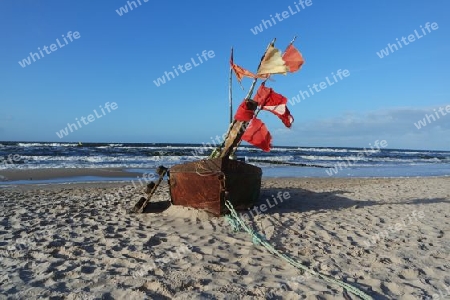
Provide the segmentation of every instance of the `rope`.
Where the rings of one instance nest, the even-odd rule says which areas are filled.
[[[373,300],[373,298],[362,291],[361,290],[346,283],[335,279],[326,275],[315,271],[303,265],[299,262],[278,251],[268,242],[266,238],[262,236],[248,227],[243,220],[239,217],[232,204],[226,199],[225,204],[230,211],[231,216],[227,217],[227,220],[234,220],[230,223],[233,228],[236,232],[235,228],[239,229],[239,226],[252,236],[253,241],[264,246],[269,252],[285,260],[290,264],[299,269],[305,272],[316,276],[324,281],[338,285],[346,290],[351,293],[358,296],[362,299],[367,300]]]
[[[231,216],[230,215],[226,215],[225,217],[231,226],[234,232],[238,232],[239,230],[239,225],[238,221]]]
[[[198,175],[203,177],[208,176],[212,176],[220,174],[224,174],[223,173],[220,169],[221,168],[213,170],[211,166],[204,166],[206,165],[201,163],[209,162],[211,160],[207,159],[204,159],[197,162],[195,162],[195,173]]]

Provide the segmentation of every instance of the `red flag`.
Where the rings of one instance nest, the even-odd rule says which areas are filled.
[[[238,121],[249,121],[253,118],[255,109],[256,107],[247,101],[243,101],[238,108],[236,113],[234,119]]]
[[[291,44],[290,44],[283,55],[283,59],[285,63],[288,67],[289,68],[289,72],[295,72],[299,70],[303,64],[304,60],[300,52]]]
[[[251,122],[242,137],[242,140],[246,141],[251,144],[261,149],[266,152],[270,152],[271,146],[272,138],[270,133],[264,123],[259,119],[253,118]]]
[[[278,93],[274,92],[272,88],[267,88],[263,82],[258,90],[254,100],[261,106],[263,110],[271,111],[271,112],[279,117],[285,125],[286,127],[290,128],[294,120],[294,119],[286,105],[287,103],[287,98]]]
[[[234,72],[239,82],[241,82],[242,78],[245,76],[252,78],[256,78],[257,76],[251,72],[235,64],[234,65],[233,51],[233,49],[231,52],[230,65]]]

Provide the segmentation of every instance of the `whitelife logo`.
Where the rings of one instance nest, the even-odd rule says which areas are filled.
[[[376,53],[380,58],[381,59],[389,55],[389,54],[399,50],[399,48],[398,47],[402,48],[403,47],[401,41],[406,46],[415,41],[416,41],[416,37],[418,40],[427,35],[427,31],[431,33],[431,29],[436,31],[439,27],[437,23],[435,22],[432,23],[428,22],[425,24],[426,32],[425,30],[421,25],[420,27],[423,34],[424,35],[420,35],[420,33],[416,30],[414,30],[414,34],[410,34],[406,39],[403,35],[400,41],[397,37],[396,39],[398,46],[394,43],[395,44],[392,44],[388,43],[386,48],[383,49]],[[408,39],[409,43],[405,40]]]
[[[127,9],[129,8],[131,12],[135,7],[136,8],[138,8],[138,6],[136,3],[136,1],[139,3],[139,7],[142,6],[141,0],[137,0],[135,1],[127,1],[127,5],[125,5],[116,10],[116,11],[119,16],[122,16],[130,11]],[[149,2],[149,0],[142,0],[145,3]],[[134,4],[134,8],[133,7]]]
[[[296,14],[305,9],[313,4],[312,0],[308,0],[304,1],[303,0],[299,0],[298,3],[294,2],[295,9],[293,9],[289,4],[288,9],[288,10],[283,11],[281,14],[277,12],[274,19],[273,15],[270,15],[270,20],[266,20],[262,19],[260,24],[249,30],[255,35],[259,34],[257,33],[262,33],[264,30],[277,24],[275,18],[280,22]]]
[[[415,123],[414,124],[418,130],[419,130],[424,127],[425,127],[429,124],[436,121],[436,117],[438,119],[440,119],[440,116],[436,110],[435,108],[434,111],[435,115],[431,114],[426,114],[424,118]],[[437,110],[441,113],[442,116],[446,116],[449,112],[450,114],[450,105],[448,105],[444,108],[445,107],[441,107]]]
[[[318,93],[328,87],[333,85],[339,81],[336,76],[338,76],[341,81],[349,76],[350,76],[350,71],[346,69],[342,70],[338,69],[335,76],[334,72],[331,73],[333,77],[334,81],[330,81],[329,77],[327,75],[325,78],[326,82],[324,81],[317,84],[316,83],[312,85],[312,88],[309,84],[308,87],[310,93],[307,91],[300,90],[298,94],[290,99],[289,100],[289,101],[292,106],[296,104],[296,103],[300,103],[301,101],[314,95],[314,90],[317,94]]]
[[[51,44],[48,48],[46,44],[42,50],[39,46],[38,48],[38,52],[40,53],[36,53],[30,52],[29,56],[21,61],[18,62],[21,67],[24,68],[37,60],[39,60],[44,57],[44,50],[47,55],[60,49],[64,47],[70,43],[66,40],[69,39],[71,43],[75,40],[79,39],[81,37],[80,32],[76,31],[72,33],[72,31],[68,31],[67,36],[62,35],[65,44],[61,43],[61,42],[58,37],[56,40],[57,44]]]
[[[178,69],[181,73],[185,73],[190,70],[192,69],[192,65],[196,67],[204,63],[202,59],[198,53],[197,52],[197,56],[199,63],[196,63],[195,59],[192,56],[191,60],[192,64],[189,62],[188,62],[183,65],[179,64],[177,67],[173,66],[173,71],[175,72],[176,76],[180,76],[180,75],[177,70]],[[161,85],[166,83],[166,79],[167,77],[167,82],[171,80],[171,79],[175,79],[175,76],[173,72],[169,71],[169,72],[165,71],[164,75],[156,80],[153,80],[154,84],[158,87],[162,86]],[[211,59],[215,57],[215,55],[214,51],[210,50],[209,51],[203,50],[202,54],[201,55],[205,61],[208,61],[208,57]]]
[[[338,173],[340,171],[338,170],[343,170],[343,168],[348,168],[353,166],[358,161],[364,160],[366,157],[370,157],[372,154],[377,153],[381,151],[381,148],[385,148],[389,145],[388,144],[386,140],[381,140],[383,141],[376,140],[373,147],[371,143],[368,145],[372,148],[368,151],[365,147],[362,151],[359,151],[356,155],[345,158],[347,162],[341,161],[343,162],[338,162],[334,164],[334,167],[331,167],[325,170],[328,175],[332,176]],[[375,145],[375,150],[374,148]]]
[[[74,123],[67,123],[67,127],[66,127],[58,132],[56,132],[56,135],[61,139],[64,137],[69,135],[69,129],[71,134],[74,130],[77,130],[82,127],[80,120],[81,120],[84,125],[88,125],[88,124],[93,122],[97,119],[101,118],[106,115],[105,108],[110,114],[111,110],[115,110],[119,107],[118,106],[116,102],[111,102],[113,103],[106,102],[103,108],[101,105],[99,106],[103,115],[99,115],[96,109],[93,110],[94,114],[89,114],[86,119],[83,115],[78,121],[78,118],[75,119],[78,126]]]
[[[0,167],[5,166],[3,167],[8,168],[9,166],[13,166],[17,163],[21,162],[21,158],[20,155],[16,154],[9,154],[7,158],[6,156],[4,157],[0,156]]]

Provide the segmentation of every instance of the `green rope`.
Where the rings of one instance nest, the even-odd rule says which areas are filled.
[[[240,224],[237,228],[241,227],[248,233],[252,236],[254,242],[262,245],[271,253],[285,260],[290,264],[299,269],[316,276],[325,281],[329,283],[333,283],[338,285],[343,288],[349,292],[354,294],[365,300],[373,300],[373,298],[357,288],[350,285],[344,282],[340,281],[328,276],[315,271],[305,266],[277,250],[262,236],[248,227],[242,219],[240,218],[230,202],[226,199],[225,204],[230,211],[232,215],[228,218],[229,222],[233,218],[232,224]],[[233,227],[234,230],[236,227]]]
[[[234,232],[235,230],[235,232],[239,231],[239,225],[238,221],[237,221],[232,217],[230,215],[226,215],[225,217],[231,226]]]

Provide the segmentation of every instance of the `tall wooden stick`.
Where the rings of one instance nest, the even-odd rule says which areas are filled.
[[[252,95],[257,82],[258,78],[254,78],[254,79],[251,86],[245,99],[246,100],[250,99]],[[258,66],[257,71],[258,71],[264,59],[265,55],[270,47],[270,46],[274,46],[275,42],[276,42],[276,38],[274,38],[267,47],[266,50],[261,58],[261,59]]]
[[[227,133],[226,137],[220,148],[216,150],[212,153],[210,157],[228,157],[232,153],[234,148],[239,142],[249,122],[247,121],[239,121],[233,120],[232,124],[229,129]],[[251,86],[244,100],[244,102],[250,99],[252,95],[258,79],[256,77],[253,81]],[[269,44],[266,49],[259,63],[257,70],[259,69],[269,48],[274,45],[276,39],[273,39]]]
[[[230,155],[233,156],[242,142],[242,140],[240,140],[234,148]],[[260,105],[255,113],[255,116],[256,118],[264,105]],[[297,37],[298,36],[294,36],[294,37],[291,41],[286,49],[286,51],[288,47],[294,43]],[[264,84],[268,79],[268,78],[263,81]]]
[[[168,169],[162,166],[161,166],[157,168],[157,172],[159,176],[159,178],[156,184],[152,182],[151,188],[148,192],[147,195],[148,195],[146,199],[145,198],[141,198],[131,211],[138,213],[142,213],[148,204],[150,202],[151,198],[163,180],[168,171]]]
[[[233,69],[231,65],[230,64],[229,88],[229,100],[230,118],[230,123],[232,123],[233,119],[233,111],[232,94],[232,81]],[[233,58],[233,47],[231,47],[231,58]]]
[[[294,36],[294,37],[291,41],[289,45],[289,46],[293,44],[295,41],[297,37],[298,36]]]

